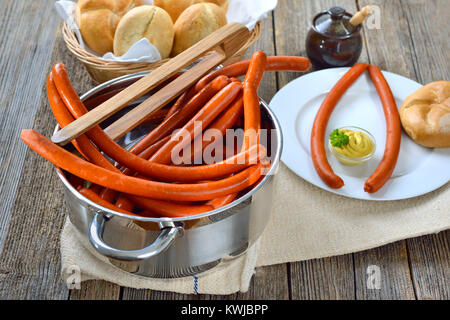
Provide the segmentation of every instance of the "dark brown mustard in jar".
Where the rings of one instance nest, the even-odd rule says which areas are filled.
[[[322,12],[314,17],[311,28],[308,33],[306,40],[306,49],[307,55],[314,67],[318,69],[336,67],[345,67],[353,65],[359,59],[362,49],[362,38],[360,32],[362,25],[354,26],[349,22],[352,15],[347,12],[341,7],[334,7],[326,11]]]

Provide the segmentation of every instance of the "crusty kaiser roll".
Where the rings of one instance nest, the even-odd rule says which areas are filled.
[[[117,56],[121,56],[136,42],[144,37],[148,39],[159,51],[162,59],[168,58],[172,49],[174,34],[174,29],[172,21],[170,17],[166,11],[158,7],[149,5],[144,5],[131,10],[121,19],[117,28],[114,40],[114,54]]]
[[[174,26],[175,34],[174,44],[171,55],[175,56],[207,36],[221,27],[227,24],[225,13],[219,6],[211,3],[201,3],[190,6],[179,16]]]
[[[428,147],[450,147],[450,81],[437,81],[428,84],[418,90],[405,99],[400,110],[400,116],[403,127],[409,136],[416,142],[421,145]]]
[[[102,55],[113,50],[113,44],[115,31],[121,17],[130,10],[135,7],[143,4],[142,0],[79,0],[76,9],[76,21],[80,29],[83,39],[89,47],[97,53]]]
[[[199,3],[208,2],[213,3],[221,7],[226,13],[228,8],[228,0],[154,0],[154,5],[162,8],[168,12],[172,19],[174,23],[175,23],[180,14],[191,5]]]

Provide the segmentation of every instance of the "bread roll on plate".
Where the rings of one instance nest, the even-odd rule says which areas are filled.
[[[426,147],[430,147],[445,148],[450,147],[450,81],[438,81],[427,84],[406,98],[401,107],[400,112],[400,116],[403,127],[407,134],[417,143]]]
[[[108,52],[112,52],[115,32],[117,26],[122,16],[135,7],[143,4],[143,0],[79,0],[76,7],[75,18],[78,25],[84,41],[95,52],[102,55]]]
[[[228,7],[228,0],[154,0],[154,5],[162,8],[168,12],[171,17],[173,22],[175,23],[177,19],[183,11],[193,4],[202,3],[206,2],[213,3],[221,7],[226,14]]]
[[[174,43],[171,55],[175,56],[182,52],[218,29],[227,24],[225,13],[223,9],[216,5],[211,3],[200,3],[191,6],[181,13],[174,26],[175,34]]]
[[[174,29],[172,21],[168,13],[164,10],[158,7],[149,5],[143,5],[129,11],[121,20],[116,31],[114,41],[114,55],[119,56],[124,55],[134,43],[145,37],[157,48],[162,58],[163,59],[168,58],[172,49],[174,34]]]

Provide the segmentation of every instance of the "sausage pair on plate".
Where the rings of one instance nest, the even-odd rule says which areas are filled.
[[[367,69],[379,95],[381,100],[386,121],[387,134],[384,155],[379,165],[372,175],[367,179],[364,185],[364,191],[371,193],[378,191],[387,181],[391,176],[394,170],[399,154],[401,138],[401,125],[398,111],[395,100],[389,86],[380,69],[377,66],[360,63],[353,66],[335,85],[328,94],[316,115],[313,125],[311,136],[311,150],[312,158],[316,171],[324,182],[331,188],[340,188],[344,185],[344,181],[337,175],[333,171],[327,159],[324,142],[327,124],[333,110],[340,99],[346,91],[363,72]]]

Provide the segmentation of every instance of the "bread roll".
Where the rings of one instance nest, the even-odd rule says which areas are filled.
[[[175,23],[177,19],[183,11],[193,4],[202,3],[206,2],[213,3],[221,7],[226,14],[228,7],[228,0],[154,0],[154,5],[162,8],[168,12],[171,17],[173,22]]]
[[[143,4],[141,0],[79,0],[76,9],[75,17],[84,41],[92,50],[101,55],[113,51],[113,42],[116,28],[122,16],[130,10],[135,7]]]
[[[121,20],[117,28],[114,40],[114,54],[117,56],[121,56],[136,42],[144,37],[148,39],[158,50],[162,58],[163,59],[168,58],[172,49],[174,34],[174,29],[172,21],[168,13],[159,7],[148,5],[144,5],[130,10]]]
[[[404,129],[409,136],[416,142],[421,145],[428,147],[434,147],[443,148],[450,147],[450,81],[437,81],[428,84],[418,90],[405,99],[401,107],[400,112],[401,121]]]
[[[174,25],[175,35],[174,44],[171,55],[175,56],[207,36],[227,23],[226,17],[224,11],[217,5],[210,3],[200,3],[191,6],[182,13]]]

